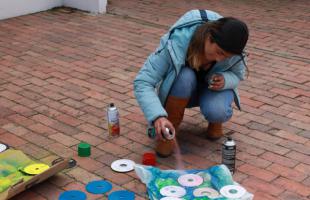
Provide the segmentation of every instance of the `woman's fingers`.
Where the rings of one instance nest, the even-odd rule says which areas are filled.
[[[157,123],[155,123],[156,138],[156,139],[161,140],[165,139],[162,137],[161,131],[162,133],[161,126],[161,122],[160,121]]]
[[[212,83],[209,87],[209,88],[214,90],[218,90],[224,87],[224,82],[225,84],[224,79],[225,78],[221,75],[215,75],[213,76],[212,77]]]

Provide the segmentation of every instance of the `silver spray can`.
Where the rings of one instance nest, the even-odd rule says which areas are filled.
[[[120,135],[120,127],[119,116],[119,112],[114,103],[110,103],[107,110],[107,116],[108,126],[109,136],[111,137],[115,137]]]
[[[229,136],[228,136],[224,142],[222,146],[222,164],[226,165],[232,174],[234,174],[235,169],[236,157],[236,144],[234,140]]]

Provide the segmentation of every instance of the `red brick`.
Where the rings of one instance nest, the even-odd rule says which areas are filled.
[[[28,126],[33,124],[36,122],[32,120],[21,115],[17,114],[13,115],[12,115],[7,118],[9,119],[14,122],[14,123],[19,124],[25,127],[29,127]]]
[[[91,134],[95,136],[97,136],[101,135],[105,132],[104,130],[93,125],[84,123],[85,124],[83,124],[77,127],[79,128],[79,129],[83,131]]]
[[[304,123],[299,121],[295,121],[289,124],[298,128],[303,129],[310,131],[310,124],[308,123]]]
[[[69,158],[76,154],[76,152],[75,152],[69,148],[61,144],[57,143],[52,143],[54,144],[50,144],[44,148],[48,150],[49,150],[49,151],[54,153],[60,157]]]
[[[103,168],[104,164],[101,163],[97,161],[92,158],[88,157],[79,157],[78,155],[74,155],[73,160],[74,158],[77,162],[78,166],[79,166],[84,169],[88,171],[93,172],[102,168]]]
[[[278,174],[291,180],[298,181],[296,182],[301,182],[303,180],[307,177],[306,173],[302,173],[293,169],[279,165],[280,164],[273,164],[266,169],[276,174]]]
[[[251,131],[248,135],[252,137],[260,140],[265,141],[269,143],[277,144],[281,142],[282,140],[281,138],[273,136],[269,134],[254,130],[255,131]]]
[[[48,179],[48,181],[55,185],[59,187],[62,187],[66,185],[75,181],[75,180],[71,178],[67,175],[63,173],[59,173],[57,174],[56,174]]]
[[[279,198],[282,200],[308,200],[308,198],[304,197],[301,196],[295,193],[287,191],[286,191],[280,195]]]
[[[250,164],[257,167],[261,168],[265,168],[270,165],[271,165],[272,162],[264,159],[262,159],[256,156],[253,156],[245,152],[240,152],[238,153],[237,154],[237,159],[241,160],[242,161]]]
[[[293,151],[289,152],[291,153],[286,154],[286,157],[291,158],[291,160],[298,161],[304,163],[308,165],[310,165],[310,156],[297,152]]]
[[[260,191],[265,193],[270,194],[274,196],[277,196],[283,192],[284,190],[283,188],[279,186],[272,183],[269,183],[260,179],[258,179],[254,177],[250,176],[252,177],[250,177],[242,182],[242,185],[246,187],[246,188],[249,187],[255,190],[256,191]]]
[[[27,128],[37,133],[40,133],[40,135],[48,135],[55,134],[57,131],[42,124],[38,123],[34,124],[31,125]]]
[[[82,122],[83,121],[79,120],[76,118],[69,116],[70,115],[61,114],[62,115],[58,115],[56,118],[57,120],[62,122],[68,125],[73,126],[77,126],[81,124]]]
[[[0,141],[9,145],[9,146],[18,147],[27,143],[28,142],[24,140],[19,137],[18,137],[11,133],[5,133],[0,135]]]
[[[41,195],[47,199],[50,200],[57,199],[63,191],[63,190],[48,182],[43,182],[35,186],[32,190]]]
[[[15,125],[17,124],[10,123],[8,124],[4,125],[3,124],[2,129],[7,130],[7,131],[12,133],[18,136],[22,136],[28,133],[30,131],[26,129],[23,127]]]
[[[242,99],[242,103],[247,105],[253,107],[257,108],[263,105],[264,103],[265,102],[257,101],[253,100],[249,98],[247,98],[243,96]]]
[[[113,161],[118,160],[118,157],[109,153],[105,153],[96,158],[96,160],[104,164],[109,166],[111,165]]]
[[[238,170],[249,175],[251,175],[263,180],[269,182],[275,179],[278,175],[274,173],[268,171],[248,164],[245,164],[238,167]]]
[[[88,133],[83,132],[75,135],[72,136],[75,138],[79,140],[79,141],[83,141],[88,143],[92,145],[93,146],[97,146],[97,145],[105,142],[106,141],[98,137],[92,135]]]
[[[67,135],[60,133],[55,133],[57,134],[53,134],[48,136],[49,138],[54,140],[64,145],[69,147],[75,145],[79,143],[79,141]]]
[[[276,163],[283,166],[289,167],[293,167],[297,165],[298,163],[298,162],[293,160],[280,155],[275,154],[271,152],[267,152],[263,154],[260,157],[266,160],[268,160],[274,163]]]
[[[144,183],[143,183],[139,180],[132,180],[132,181],[123,185],[122,186],[127,189],[134,192],[135,194],[144,195],[145,195],[146,189],[146,187]]]
[[[265,192],[258,191],[254,193],[254,200],[263,200],[261,199],[266,200],[278,200],[278,197],[273,197],[275,196],[269,195],[269,194]]]
[[[129,150],[123,147],[121,147],[112,143],[108,142],[106,142],[104,143],[97,146],[97,147],[102,150],[111,154],[121,157],[123,157],[129,154],[130,152]]]
[[[107,180],[112,182],[114,184],[118,185],[122,185],[127,183],[133,180],[133,178],[124,173],[118,173],[112,170],[110,166],[107,166],[97,170],[95,173],[102,177],[103,177]]]
[[[285,139],[299,143],[302,143],[303,144],[307,142],[308,141],[310,140],[304,138],[304,137],[299,136],[295,134],[290,133],[283,130],[279,130],[278,132],[273,133],[273,135],[275,135],[284,139]]]
[[[287,153],[288,151],[289,153],[289,149],[283,147],[275,144],[270,143],[249,137],[248,136],[237,133],[235,133],[234,136],[235,139],[240,140],[245,143],[254,147],[258,147],[262,149],[277,153],[278,154],[282,155]]]
[[[87,96],[95,99],[96,99],[100,101],[105,99],[108,98],[107,96],[99,92],[91,90],[88,91],[83,93]]]
[[[66,173],[75,179],[76,180],[85,184],[89,183],[89,182],[97,180],[101,180],[101,178],[100,177],[95,175],[96,174],[91,173],[86,170],[83,169],[79,167],[76,167],[74,168],[68,172]]]
[[[300,183],[287,179],[288,178],[279,177],[278,179],[274,181],[274,184],[278,185],[290,191],[295,192],[303,196],[309,196],[310,194],[310,192],[309,187],[306,186]]]
[[[302,163],[301,163],[297,165],[294,169],[300,172],[302,172],[302,173],[307,175],[310,176],[310,165],[306,165]]]
[[[289,117],[289,118],[304,122],[305,123],[310,123],[310,117],[303,115],[302,115],[298,113],[296,113],[292,112],[288,114],[287,117]]]

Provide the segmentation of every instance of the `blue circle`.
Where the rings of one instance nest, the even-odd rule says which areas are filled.
[[[110,194],[109,193],[108,200],[134,200],[135,198],[135,194],[133,192],[125,190],[118,190],[120,191],[115,191]]]
[[[107,181],[101,180],[99,181],[93,181],[87,184],[86,187],[87,192],[94,194],[102,194],[107,192],[111,190],[112,188],[112,184]]]
[[[69,190],[71,191],[66,191],[62,193],[59,197],[59,200],[86,200],[87,197],[85,193],[81,191],[77,190]]]

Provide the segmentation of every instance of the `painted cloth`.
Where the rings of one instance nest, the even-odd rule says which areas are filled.
[[[137,164],[135,167],[136,174],[146,186],[148,194],[150,200],[159,200],[165,197],[160,192],[161,189],[167,186],[178,186],[183,188],[186,190],[186,194],[178,199],[187,200],[231,200],[221,195],[220,194],[220,189],[225,186],[230,185],[239,185],[238,183],[234,182],[231,174],[228,168],[224,165],[220,165],[214,166],[204,170],[161,170],[155,167],[140,165]],[[186,174],[194,174],[199,176],[203,179],[203,183],[198,186],[192,187],[185,187],[181,185],[178,181],[179,177]],[[199,188],[211,188],[218,191],[219,195],[216,198],[207,196],[199,197],[194,197],[194,191]],[[240,198],[233,200],[252,200],[253,196],[251,193],[245,192],[245,194]]]

